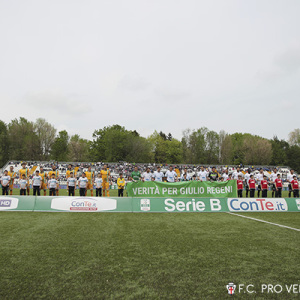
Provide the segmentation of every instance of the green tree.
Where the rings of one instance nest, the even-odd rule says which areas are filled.
[[[34,124],[26,119],[20,116],[19,120],[17,119],[12,120],[8,126],[9,146],[10,144],[9,153],[10,159],[17,160],[35,160],[39,158],[41,154],[41,149],[39,144],[38,137],[34,129]]]
[[[182,144],[183,154],[183,163],[202,164],[214,164],[218,163],[219,159],[219,137],[218,133],[208,130],[205,126],[196,130],[192,130],[188,129],[183,132]]]
[[[232,136],[226,133],[221,131],[219,135],[220,137],[220,163],[223,164],[228,164],[226,165],[232,164],[233,149]]]
[[[77,134],[73,135],[73,137],[72,135],[68,144],[69,151],[68,152],[68,160],[76,162],[77,161],[89,161],[90,159],[90,146],[91,142],[87,140],[82,138]]]
[[[262,138],[258,136],[246,136],[244,139],[243,143],[244,159],[243,163],[245,164],[256,165],[267,165],[270,163],[272,155],[272,145],[270,141],[266,139]]]
[[[68,161],[69,147],[68,148],[69,142],[69,136],[66,130],[64,130],[59,132],[57,137],[56,137],[51,150],[51,158],[57,161]]]
[[[107,161],[111,162],[124,161],[133,161],[138,162],[147,161],[151,161],[151,146],[148,140],[142,137],[135,131],[128,131],[123,127],[119,125],[114,125],[107,127],[94,131],[93,137],[93,141],[91,143],[91,153],[94,160],[99,161]]]
[[[289,139],[288,141],[291,146],[294,146],[295,145],[300,147],[300,130],[299,128],[289,133]]]
[[[294,146],[290,146],[287,152],[287,162],[288,166],[289,166],[294,169],[299,173],[300,171],[300,147],[296,145],[292,145]]]
[[[177,164],[182,163],[183,159],[183,154],[182,143],[178,140],[174,138],[170,139],[172,140],[167,140],[167,163],[172,164]]]
[[[131,162],[154,162],[154,159],[151,150],[152,147],[150,142],[145,138],[138,135],[137,136],[134,130],[133,132],[129,132],[127,136],[127,148],[126,152],[127,152],[125,160]]]
[[[192,130],[188,129],[183,132],[182,145],[183,143],[183,159],[184,163],[189,163],[196,164],[198,163],[202,164],[206,163],[206,144],[205,137],[208,130],[204,127],[201,128],[197,130]]]
[[[219,134],[213,131],[207,131],[205,138],[206,146],[205,150],[205,155],[207,164],[218,164],[219,162]]]
[[[7,126],[4,122],[0,120],[0,166],[2,167],[9,159],[9,146],[8,131]]]
[[[167,162],[167,143],[165,138],[161,135],[161,131],[159,134],[157,131],[154,131],[154,133],[148,137],[148,141],[151,143],[152,147],[152,154],[155,162],[159,163],[160,162]]]
[[[152,135],[148,137],[148,139],[152,146],[152,150],[154,161],[157,163],[167,163],[172,164],[177,163],[181,163],[182,161],[183,154],[182,143],[176,139],[172,138],[171,140],[167,139],[165,139],[161,132],[154,131]]]
[[[271,141],[272,147],[272,152],[271,165],[287,165],[288,162],[287,155],[289,148],[289,144],[284,140],[279,140],[276,135]]]
[[[56,129],[49,123],[44,119],[42,118],[38,118],[34,124],[34,131],[36,134],[38,138],[38,142],[40,150],[40,157],[37,159],[44,160],[48,160],[50,156],[50,154],[51,148],[55,140],[56,133]]]

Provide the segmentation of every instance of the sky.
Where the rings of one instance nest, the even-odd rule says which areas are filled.
[[[43,117],[59,130],[67,130],[70,135],[78,133],[83,138],[91,139],[94,130],[118,123],[129,130],[136,130],[145,138],[156,130],[171,134],[181,140],[183,130],[206,127],[217,132],[223,130],[229,133],[241,132],[254,134],[269,138],[275,135],[282,139],[287,139],[290,132],[299,127],[300,95],[300,1],[296,0],[243,0],[123,0],[0,0],[0,120],[7,122],[22,116],[32,121]]]

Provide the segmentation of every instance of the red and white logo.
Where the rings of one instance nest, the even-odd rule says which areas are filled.
[[[233,295],[235,291],[236,287],[237,286],[233,283],[228,283],[228,285],[226,285],[227,290],[229,295]]]

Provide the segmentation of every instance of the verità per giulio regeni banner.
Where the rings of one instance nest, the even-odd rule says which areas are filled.
[[[230,180],[225,182],[210,182],[206,181],[204,182],[198,181],[178,182],[172,183],[152,181],[143,182],[141,181],[128,183],[126,189],[129,197],[185,197],[219,197],[230,198],[237,197],[237,185],[236,180]]]

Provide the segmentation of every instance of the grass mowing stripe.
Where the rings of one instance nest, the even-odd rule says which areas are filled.
[[[233,215],[249,219],[256,221],[257,221],[273,225],[289,229],[293,230],[298,231],[300,232],[300,229],[295,228],[279,224],[263,220],[250,217],[242,215],[240,215],[236,213],[227,212],[227,214]]]

